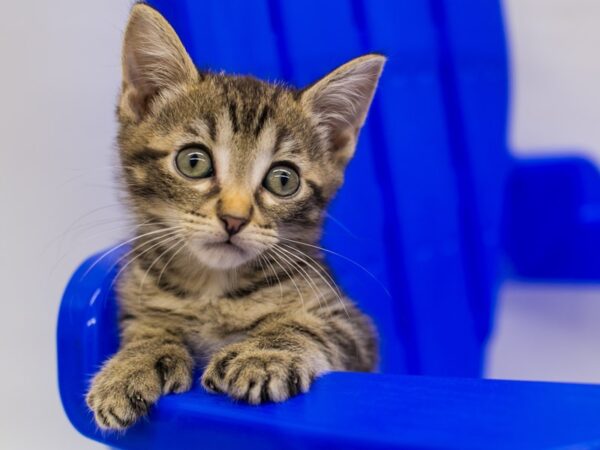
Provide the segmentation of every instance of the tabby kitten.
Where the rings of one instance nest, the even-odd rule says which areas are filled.
[[[303,90],[263,82],[251,77],[209,73],[197,70],[173,29],[157,11],[142,3],[133,7],[124,38],[122,91],[118,107],[120,160],[128,201],[137,225],[137,235],[119,281],[121,347],[94,378],[86,400],[100,429],[123,430],[144,415],[160,395],[190,390],[195,365],[206,366],[200,381],[206,390],[254,404],[284,400],[308,389],[314,378],[331,370],[372,371],[377,363],[377,344],[373,325],[335,286],[318,246],[325,208],[342,182],[344,169],[352,155],[386,58],[375,53],[354,59]]]

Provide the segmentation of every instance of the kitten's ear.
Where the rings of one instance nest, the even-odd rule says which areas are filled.
[[[153,99],[163,91],[183,83],[197,79],[198,72],[175,31],[159,12],[149,6],[139,2],[132,8],[124,39],[122,58],[123,74],[123,87],[121,103],[121,109],[124,114],[133,115],[135,119],[140,119],[147,111]]]
[[[386,59],[383,55],[375,54],[369,54],[354,59],[339,67],[308,88],[302,93],[301,100],[303,104],[315,117],[318,124],[324,127],[333,149],[339,152],[338,157],[345,163],[352,155],[358,133],[365,120]]]

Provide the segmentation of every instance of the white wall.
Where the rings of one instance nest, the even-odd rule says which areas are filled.
[[[0,346],[2,361],[0,368],[0,448],[4,450],[67,449],[103,448],[78,435],[68,422],[59,403],[55,362],[55,326],[61,294],[70,273],[84,257],[116,240],[115,232],[92,237],[93,230],[71,228],[78,218],[94,208],[116,202],[108,170],[115,132],[114,119],[114,102],[119,84],[119,46],[129,2],[121,0],[60,0],[38,1],[3,1],[0,17],[0,144],[0,206],[0,277],[1,281]],[[116,209],[107,209],[104,214],[94,214],[80,222],[86,225],[103,217],[117,217]]]
[[[0,104],[0,201],[3,213],[0,222],[0,277],[3,295],[0,318],[0,399],[0,449],[81,449],[101,447],[80,437],[67,422],[59,403],[56,378],[54,329],[60,297],[69,274],[84,257],[116,240],[122,223],[111,179],[114,131],[114,101],[118,87],[120,39],[130,1],[126,0],[71,0],[3,2],[0,18],[0,85],[3,89]],[[593,0],[511,0],[506,3],[511,32],[514,63],[514,103],[511,142],[523,154],[545,147],[577,146],[594,153],[600,162],[600,127],[595,127],[595,119],[600,116],[600,90],[595,87],[600,74],[600,58],[596,58],[600,35],[600,2]],[[497,335],[492,354],[490,376],[600,381],[600,366],[597,362],[600,322],[600,290],[510,285],[502,293]]]
[[[534,154],[545,153],[550,149],[561,152],[565,149],[580,149],[600,164],[600,51],[600,2],[596,0],[503,0],[507,22],[512,63],[512,117],[510,133],[512,148],[519,154]]]
[[[512,105],[509,140],[515,153],[523,156],[571,152],[586,155],[600,164],[600,31],[600,2],[596,0],[504,0],[504,7],[508,27],[512,66]],[[499,300],[495,339],[492,343],[487,376],[499,378],[593,382],[600,384],[600,284],[584,286],[510,284],[504,286]]]

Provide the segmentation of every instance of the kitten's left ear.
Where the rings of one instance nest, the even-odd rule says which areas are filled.
[[[123,83],[121,107],[123,113],[133,115],[135,119],[141,119],[147,112],[154,99],[160,94],[179,85],[196,80],[198,76],[197,70],[173,28],[159,12],[144,3],[138,3],[133,6],[125,33],[122,55],[123,75]]]
[[[386,61],[385,56],[377,54],[369,54],[354,59],[339,67],[314,84],[307,88],[301,95],[301,102],[315,118],[316,122],[323,128],[332,147],[341,162],[347,162],[353,154],[357,136],[365,120],[384,65]]]

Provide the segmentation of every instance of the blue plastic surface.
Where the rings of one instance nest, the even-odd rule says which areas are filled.
[[[402,377],[393,374],[479,377],[483,372],[486,341],[492,329],[497,286],[506,278],[600,281],[600,177],[595,166],[579,158],[516,161],[506,146],[509,74],[501,8],[498,1],[455,0],[295,0],[151,0],[173,25],[198,66],[304,85],[351,58],[370,51],[384,52],[389,58],[354,160],[350,163],[344,187],[332,205],[322,244],[365,267],[373,276],[343,258],[332,256],[328,259],[343,287],[377,323],[382,343],[382,376],[338,374],[321,379],[310,394],[285,404],[254,408],[230,404],[226,399],[210,397],[199,391],[161,400],[148,425],[143,423],[120,439],[98,435],[82,400],[88,379],[118,346],[110,266],[119,252],[106,258],[81,280],[82,268],[72,279],[62,303],[58,332],[60,388],[64,406],[73,424],[86,435],[125,448],[157,448],[169,442],[188,443],[206,439],[216,448],[227,448],[246,439],[257,448],[313,448],[336,442],[348,448],[387,446],[515,448],[517,442],[537,447],[600,439],[591,427],[591,414],[597,415],[599,388]],[[503,409],[484,409],[491,399],[507,406]],[[564,408],[563,412],[547,407],[554,404]],[[425,395],[439,389],[440,397]]]
[[[506,215],[506,248],[512,262],[512,270],[517,277],[542,280],[585,281],[600,281],[600,175],[596,166],[584,159],[572,157],[539,160],[535,159],[519,161],[507,182],[507,203],[511,206]]]
[[[341,284],[376,321],[382,336],[382,368],[384,372],[455,376],[481,375],[485,343],[489,334],[498,275],[500,223],[504,179],[510,160],[504,142],[507,102],[507,70],[500,4],[473,0],[456,3],[437,0],[404,2],[351,0],[310,1],[166,1],[156,0],[149,2],[163,12],[177,30],[182,30],[182,38],[197,66],[237,73],[249,73],[267,79],[282,79],[301,86],[311,82],[352,57],[374,51],[385,53],[389,58],[356,154],[348,169],[346,184],[331,208],[323,245],[364,265],[391,292],[391,298],[367,273],[337,257],[328,258]],[[356,205],[368,205],[368,214],[356,214]]]
[[[234,403],[225,396],[207,394],[197,383],[189,393],[164,396],[151,411],[150,416],[125,433],[105,434],[98,431],[84,401],[88,381],[105,359],[116,350],[116,304],[111,285],[117,269],[114,265],[123,251],[116,251],[87,272],[99,255],[90,258],[75,273],[66,291],[59,317],[59,379],[62,401],[69,418],[78,430],[86,436],[118,448],[147,450],[152,449],[291,449],[368,449],[451,448],[471,449],[595,448],[600,446],[600,387],[596,386],[393,375],[346,373],[332,373],[316,381],[309,394],[301,395],[283,403],[254,406]]]

